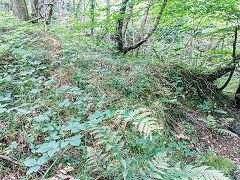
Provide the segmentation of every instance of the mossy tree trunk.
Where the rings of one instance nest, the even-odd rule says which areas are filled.
[[[32,15],[34,17],[38,17],[39,15],[39,1],[37,0],[31,0]]]
[[[13,11],[15,16],[20,19],[25,21],[29,20],[27,5],[25,0],[13,0]]]

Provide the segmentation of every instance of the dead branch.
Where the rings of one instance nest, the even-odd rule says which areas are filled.
[[[23,164],[21,162],[14,160],[13,159],[9,157],[4,155],[0,155],[0,158],[4,160],[6,160],[16,165],[23,166]]]

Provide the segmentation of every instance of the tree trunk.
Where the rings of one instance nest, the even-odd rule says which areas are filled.
[[[84,29],[85,23],[85,19],[86,5],[86,0],[83,0],[83,6],[82,19],[83,29],[82,30],[83,34],[85,31],[85,27]]]
[[[230,72],[232,72],[231,73],[227,81],[224,85],[224,86],[218,89],[219,90],[223,90],[227,85],[231,79],[232,76],[236,66],[238,63],[240,59],[240,54],[238,55],[236,55],[236,46],[239,26],[235,27],[235,31],[234,36],[235,36],[233,44],[233,52],[232,56],[233,58],[232,62],[229,63],[226,67],[222,68],[219,69],[211,73],[205,75],[207,80],[211,82],[212,82],[225,75]]]
[[[235,94],[235,99],[237,109],[238,108],[240,108],[240,81],[237,89],[237,90]]]
[[[32,14],[33,17],[39,17],[39,4],[38,0],[31,0],[31,4]]]
[[[123,52],[125,54],[129,51],[135,49],[139,47],[144,43],[150,38],[157,28],[157,27],[159,24],[164,10],[167,4],[168,0],[164,0],[163,4],[156,20],[155,24],[148,34],[141,40],[131,46],[125,48],[120,52]]]
[[[50,24],[50,22],[52,18],[53,8],[54,4],[54,0],[49,0],[48,4],[46,6],[48,7],[46,7],[44,20],[45,24]]]
[[[123,38],[126,34],[126,31],[128,27],[129,22],[131,18],[131,15],[133,11],[133,6],[131,6],[129,7],[128,16],[125,21],[123,25],[123,29],[122,32],[123,30],[122,34]]]
[[[117,45],[117,50],[122,53],[125,54],[129,51],[135,49],[139,47],[148,40],[155,31],[160,22],[163,12],[167,4],[168,0],[164,0],[163,4],[157,18],[155,23],[151,30],[150,31],[143,39],[132,45],[128,47],[124,47],[123,38],[123,26],[124,16],[126,12],[126,7],[129,0],[123,0],[122,2],[122,6],[120,10],[120,17],[117,21],[116,30],[115,38]]]
[[[20,19],[25,21],[29,20],[27,5],[25,0],[13,0],[13,7],[14,15]]]
[[[129,1],[130,0],[123,0],[122,3],[122,7],[120,9],[120,13],[119,17],[120,16],[117,21],[116,31],[115,38],[117,45],[117,49],[119,52],[123,52],[124,48],[123,45],[124,47],[123,40],[123,23],[124,19],[123,15],[124,16],[126,12],[126,8],[127,4]]]
[[[63,18],[64,16],[64,0],[58,0],[58,11],[59,15]],[[62,15],[60,15],[60,14],[61,14]]]
[[[95,11],[94,13],[95,9],[95,0],[91,0],[90,10],[91,18],[91,35],[93,38],[94,34],[94,25],[95,13],[94,15]]]
[[[137,41],[140,41],[143,35],[143,33],[145,26],[148,16],[151,5],[148,5],[148,6],[145,12],[144,17],[143,17],[141,26],[139,35],[138,36]],[[133,54],[136,58],[138,55],[138,53],[140,49],[140,47],[136,48],[136,49]],[[151,0],[148,0],[148,4],[151,4]]]
[[[107,11],[107,15],[106,13],[107,21],[107,38],[109,42],[110,40],[110,33],[108,27],[109,22],[110,18],[110,10],[111,12],[110,7],[110,2],[111,4],[110,0],[106,0],[106,5],[107,9],[106,7]]]
[[[76,10],[76,0],[73,0],[73,11],[75,14]]]

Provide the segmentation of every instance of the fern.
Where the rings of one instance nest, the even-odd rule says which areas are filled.
[[[232,137],[238,137],[238,135],[226,129],[222,129],[218,128],[220,129],[216,129],[216,131],[223,134],[228,135]]]
[[[221,128],[222,126],[226,126],[227,125],[231,122],[235,120],[232,118],[222,118],[219,120],[218,120],[214,117],[210,115],[209,115],[205,118],[200,118],[198,119],[206,123],[208,127],[209,128],[213,129],[218,132],[223,134],[228,135],[232,137],[238,137],[238,135],[226,129]]]
[[[168,163],[167,162],[166,154],[161,153],[157,153],[152,159],[148,161],[146,166],[145,171],[141,169],[140,172],[144,180],[145,179],[164,179],[183,180],[187,179],[200,180],[227,180],[230,178],[225,177],[223,173],[217,170],[212,170],[207,166],[205,166],[195,167],[191,165],[188,165],[183,168],[181,168],[180,163],[176,164],[175,167],[169,167]]]
[[[88,127],[90,128],[88,130],[90,135],[94,138],[92,139],[93,143],[93,147],[87,147],[86,151],[87,155],[87,159],[86,164],[89,170],[89,175],[91,172],[95,172],[96,174],[101,173],[101,177],[102,176],[106,177],[111,175],[111,173],[115,172],[115,173],[119,171],[119,167],[115,167],[116,161],[117,161],[126,154],[127,154],[128,150],[124,149],[124,141],[122,141],[122,136],[118,135],[116,131],[115,133],[109,126],[107,126],[100,124],[92,125]]]
[[[206,123],[209,129],[210,128],[216,128],[218,123],[219,123],[213,116],[209,115],[205,118],[200,118],[198,119]]]
[[[139,132],[141,134],[146,138],[150,136],[150,139],[152,139],[152,134],[154,131],[158,131],[162,129],[163,129],[163,123],[155,118],[154,116],[153,118],[153,113],[149,110],[145,108],[139,108],[135,110],[129,113],[130,114],[125,116],[125,121],[127,125],[128,122],[132,122]]]

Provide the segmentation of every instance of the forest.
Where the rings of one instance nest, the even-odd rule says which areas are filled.
[[[151,180],[155,179],[170,180],[240,180],[240,17],[240,0],[0,0],[0,179],[5,180],[29,179],[52,180]]]

